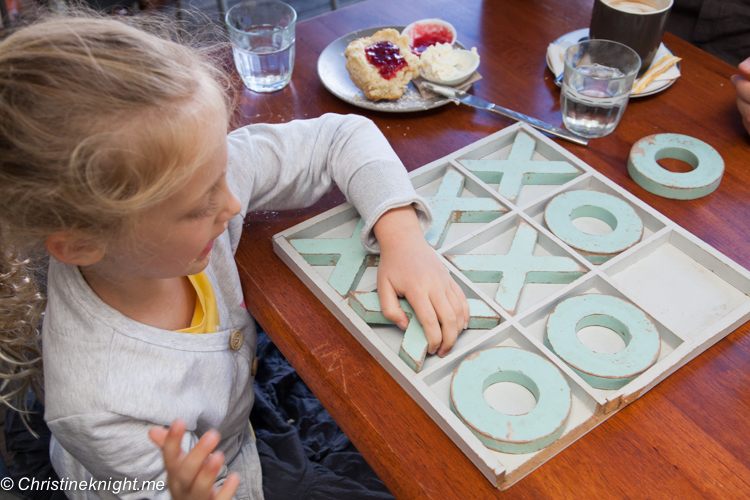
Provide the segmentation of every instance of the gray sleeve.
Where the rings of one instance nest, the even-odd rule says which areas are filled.
[[[148,437],[148,430],[155,424],[108,412],[77,415],[48,421],[48,426],[63,448],[82,464],[91,475],[97,480],[120,479],[138,480],[140,485],[144,481],[162,481],[166,485],[166,473],[161,451]],[[167,486],[161,491],[122,491],[117,495],[124,499],[171,499]],[[182,441],[182,449],[187,450],[191,449],[199,440],[194,433],[186,431]]]
[[[427,231],[432,222],[432,216],[427,204],[414,190],[403,165],[378,128],[369,120],[360,116],[327,114],[313,120],[297,120],[280,125],[257,124],[238,129],[229,135],[229,183],[247,210],[272,210],[304,207],[314,203],[336,183],[346,197],[357,209],[365,221],[365,227],[362,233],[362,245],[370,251],[379,251],[372,228],[381,215],[390,209],[412,204],[417,211],[423,231]]]

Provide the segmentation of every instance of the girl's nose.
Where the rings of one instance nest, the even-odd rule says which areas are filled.
[[[228,186],[224,186],[223,192],[224,190],[225,207],[220,213],[218,218],[222,223],[235,215],[239,214],[242,208],[241,202],[234,194]]]

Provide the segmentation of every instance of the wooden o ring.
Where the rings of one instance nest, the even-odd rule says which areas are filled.
[[[659,332],[653,322],[642,310],[628,302],[613,296],[597,294],[587,294],[570,298],[558,304],[548,318],[544,340],[545,344],[587,382],[594,388],[614,390],[621,388],[654,364],[659,356],[661,344]],[[588,326],[601,326],[611,329],[621,336],[626,344],[626,349],[616,353],[596,353],[583,344],[577,336],[578,331]]]
[[[462,361],[454,371],[451,382],[450,405],[451,409],[487,447],[504,453],[519,454],[534,452],[546,447],[562,435],[569,416],[572,404],[571,391],[564,376],[553,364],[540,356],[516,347],[492,347],[473,353]],[[489,386],[499,382],[513,382],[526,388],[536,397],[537,405],[525,415],[507,415],[492,408],[484,398],[483,393]]]
[[[626,202],[620,198],[598,191],[578,190],[560,194],[551,199],[544,210],[544,221],[550,231],[593,263],[600,264],[637,244],[642,239],[644,227],[642,220],[636,211]],[[591,217],[604,221],[612,228],[612,232],[604,235],[593,235],[585,233],[573,225],[573,220],[579,217]]]
[[[643,138],[633,145],[628,160],[628,172],[635,182],[648,191],[662,197],[685,200],[698,198],[708,195],[718,187],[724,173],[724,162],[718,152],[708,144],[695,138],[679,134],[655,134]],[[689,172],[670,172],[659,165],[656,161],[664,158],[676,159],[686,162],[694,169]]]

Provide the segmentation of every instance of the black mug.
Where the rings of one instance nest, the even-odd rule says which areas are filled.
[[[590,38],[611,40],[625,44],[637,52],[643,62],[639,76],[647,71],[661,43],[668,15],[674,0],[595,0],[590,26]]]

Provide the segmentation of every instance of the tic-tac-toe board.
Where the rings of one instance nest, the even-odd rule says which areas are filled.
[[[387,321],[380,311],[376,285],[378,256],[366,253],[358,242],[362,224],[355,207],[344,204],[274,236],[275,251],[498,489],[506,489],[620,409],[637,398],[750,318],[750,273],[528,126],[519,123],[410,173],[414,188],[430,203],[436,222],[426,237],[470,301],[471,321],[447,357],[426,354],[425,334],[405,300],[400,301],[410,320],[406,333]]]

